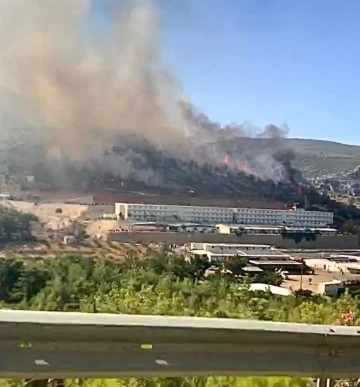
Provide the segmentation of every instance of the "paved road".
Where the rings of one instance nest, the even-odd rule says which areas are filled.
[[[222,375],[274,375],[331,376],[335,378],[358,376],[360,368],[360,334],[355,327],[336,327],[221,319],[203,319],[148,316],[135,316],[67,313],[17,312],[0,311],[0,378],[62,378],[89,377],[98,378],[128,376],[147,376]]]

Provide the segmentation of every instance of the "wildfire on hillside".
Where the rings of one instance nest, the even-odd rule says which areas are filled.
[[[246,174],[252,174],[252,172],[246,160],[241,164],[241,165],[237,167],[237,170],[240,172],[242,172]]]
[[[239,164],[232,165],[236,171],[245,173],[246,174],[253,174],[253,172],[249,166],[247,160],[246,160],[239,165]],[[231,164],[230,156],[227,154],[223,157],[222,162],[222,164],[225,166],[231,166],[232,162]]]
[[[226,154],[223,159],[222,162],[223,165],[228,166],[230,161],[230,159],[229,155]]]

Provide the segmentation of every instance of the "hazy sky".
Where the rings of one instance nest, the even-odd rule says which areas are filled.
[[[288,123],[291,137],[319,138],[360,144],[360,70],[359,66],[360,52],[360,1],[352,0],[156,0],[161,4],[163,17],[164,62],[170,64],[176,76],[195,105],[202,109],[211,119],[225,123],[234,121],[241,122],[247,121],[259,126]],[[94,12],[95,20],[100,20],[101,0],[97,0],[100,6]]]

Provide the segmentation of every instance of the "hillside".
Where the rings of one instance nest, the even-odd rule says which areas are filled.
[[[287,151],[279,151],[278,155],[279,161],[274,161],[273,165],[281,167],[284,179],[263,179],[244,170],[239,169],[232,165],[226,165],[221,162],[222,156],[226,154],[227,149],[218,152],[217,163],[213,164],[209,158],[202,161],[201,154],[195,159],[188,157],[179,157],[165,150],[159,150],[146,141],[140,141],[136,138],[134,142],[124,138],[120,145],[113,146],[100,162],[79,167],[72,163],[61,165],[62,169],[51,168],[51,165],[43,163],[35,165],[30,172],[35,176],[36,186],[46,186],[54,190],[61,190],[70,188],[78,192],[86,192],[92,195],[99,193],[106,192],[123,196],[124,192],[130,193],[143,192],[156,195],[166,195],[172,199],[184,197],[186,202],[193,202],[193,198],[210,199],[250,200],[258,203],[265,200],[267,204],[303,202],[303,195],[295,189],[295,181],[301,181],[301,176],[291,167],[291,163],[287,159]],[[255,141],[254,146],[270,148],[268,142]],[[22,187],[26,189],[27,182],[23,180]],[[16,170],[12,170],[11,174],[16,176]],[[216,154],[208,149],[207,154]],[[260,163],[264,168],[265,162]],[[115,167],[109,168],[110,164]]]
[[[234,137],[214,144],[217,148],[213,147],[219,152],[224,151],[228,154],[230,159],[241,164],[246,160],[247,169],[254,172],[255,175],[276,178],[278,174],[277,156],[281,153],[287,157],[280,159],[280,164],[284,164],[284,161],[288,161],[293,166],[301,171],[305,177],[315,177],[352,170],[358,165],[360,165],[360,146],[344,144],[330,141],[307,139],[302,139],[294,138],[286,139],[276,136],[274,137],[258,137],[254,138],[244,137]]]
[[[360,165],[360,146],[344,144],[330,141],[307,139],[287,139],[286,143],[295,153],[295,158],[294,165],[302,171],[306,177],[313,177],[342,172],[354,169],[358,165]]]

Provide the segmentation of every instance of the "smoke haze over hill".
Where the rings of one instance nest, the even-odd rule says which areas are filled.
[[[226,160],[229,168],[274,181],[289,179],[289,169],[293,155],[290,151],[283,152],[283,139],[289,129],[270,125],[260,131],[248,124],[232,124],[224,126],[213,122],[186,100],[172,73],[162,62],[159,32],[159,11],[153,1],[135,1],[117,2],[102,30],[90,34],[88,25],[92,7],[92,0],[3,0],[0,4],[0,57],[1,155],[3,159],[29,171],[41,162],[61,176],[66,165],[97,169],[126,178],[130,176],[145,181],[151,176],[153,183],[161,180],[160,172],[151,168],[149,158],[133,143],[144,140],[145,148],[160,151],[167,157],[221,165]],[[132,135],[132,145],[124,140]],[[114,146],[123,151],[113,152]],[[237,138],[235,147],[233,138]]]

